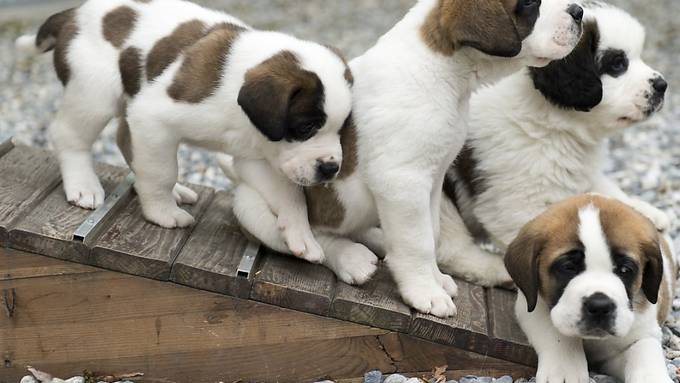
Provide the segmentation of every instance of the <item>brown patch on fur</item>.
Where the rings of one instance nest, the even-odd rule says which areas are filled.
[[[161,39],[156,43],[148,54],[146,66],[147,80],[151,82],[163,73],[180,55],[184,50],[194,44],[206,35],[206,26],[201,20],[193,20],[181,24],[168,36]]]
[[[341,144],[343,155],[343,160],[340,172],[337,177],[338,180],[342,180],[348,177],[354,173],[358,165],[357,142],[358,138],[356,128],[351,114],[346,120],[340,132]]]
[[[123,105],[122,112],[118,118],[117,137],[117,144],[127,163],[130,167],[132,166],[133,156],[131,135],[129,125],[127,119],[127,105]]]
[[[72,8],[56,14],[49,17],[39,30],[36,40],[36,44],[44,53],[54,48],[53,60],[56,74],[63,85],[66,86],[71,77],[71,72],[67,57],[68,50],[71,43],[78,33],[78,27],[76,23],[76,9]]]
[[[664,324],[670,314],[673,297],[676,289],[678,270],[678,266],[673,257],[670,246],[666,239],[660,236],[660,242],[665,259],[667,264],[671,266],[671,280],[666,279],[666,273],[664,275],[657,308],[657,319],[660,325]]]
[[[344,220],[346,212],[335,188],[331,185],[319,185],[317,186],[305,188],[305,192],[307,200],[309,220],[312,226],[317,226],[333,228],[337,228],[341,226]]]
[[[119,48],[123,45],[134,29],[138,16],[135,10],[127,6],[121,6],[106,14],[103,19],[102,28],[102,32],[105,39],[111,43],[114,47]]]
[[[346,68],[344,73],[344,77],[347,82],[351,85],[355,84],[354,83],[354,78],[347,61],[344,55],[341,50],[333,46],[329,45],[325,46],[330,50],[337,56],[341,59],[344,64]]]
[[[485,192],[488,187],[484,178],[480,171],[477,160],[474,155],[474,149],[467,145],[465,145],[454,162],[454,166],[457,174],[465,187],[470,197],[475,197]]]
[[[499,56],[510,57],[517,55],[521,49],[521,39],[515,25],[514,11],[516,4],[516,0],[440,0],[431,12],[421,28],[421,36],[428,47],[437,52],[447,56],[453,55],[456,50],[463,46],[470,46],[488,54]]]
[[[130,96],[135,96],[140,91],[141,87],[143,65],[142,62],[142,55],[140,50],[134,47],[129,47],[121,53],[119,60],[119,68],[125,93]]]
[[[175,76],[173,83],[168,89],[168,95],[175,100],[192,103],[199,103],[211,95],[219,87],[223,69],[226,64],[226,60],[234,41],[245,28],[231,24],[224,23],[215,27],[204,37],[187,49],[184,61]]]

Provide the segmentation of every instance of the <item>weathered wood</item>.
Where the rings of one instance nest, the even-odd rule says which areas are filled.
[[[335,276],[329,269],[319,265],[314,265],[302,260],[272,252],[267,249],[260,269],[256,274],[253,283],[250,298],[254,300],[301,311],[322,315],[328,315],[333,292],[336,283]]]
[[[504,359],[534,367],[537,363],[537,357],[526,337],[517,322],[514,308],[516,297],[516,293],[510,291],[499,289],[489,289],[487,292],[489,316],[490,353]]]
[[[21,251],[9,249],[4,249],[0,251],[0,281],[9,280],[16,280],[26,278],[33,278],[95,272],[100,271],[99,269],[75,263],[65,262],[55,259],[39,256]]]
[[[55,157],[46,151],[26,146],[20,145],[0,158],[0,246],[6,246],[8,242],[8,233],[14,223],[19,219],[23,217],[37,205],[59,182],[60,178],[58,166]]]
[[[92,254],[92,264],[107,269],[160,280],[167,280],[170,274],[171,266],[194,227],[182,229],[165,229],[149,222],[144,219],[138,197],[134,197],[128,205],[121,209],[115,218],[111,220],[108,226],[103,229],[100,237],[94,244]],[[203,212],[213,197],[213,190],[204,187],[192,185],[192,189],[199,193],[199,200],[194,206],[182,206],[197,219],[201,218]]]
[[[15,147],[14,139],[10,137],[10,138],[0,143],[0,157],[4,156],[6,154],[10,151]]]
[[[379,269],[371,280],[362,286],[352,286],[339,282],[337,286],[335,296],[332,303],[330,315],[337,318],[354,322],[401,332],[408,332],[412,318],[411,311],[403,302],[397,290],[387,267],[381,264]]]
[[[57,187],[25,217],[19,221],[9,234],[11,247],[39,254],[86,264],[90,262],[89,256],[90,252],[89,248],[81,242],[72,241],[73,231],[87,218],[91,211],[74,206],[66,201],[63,188]],[[108,194],[129,170],[102,164],[98,164],[96,169],[106,193]]]
[[[237,275],[237,269],[248,242],[241,232],[238,222],[232,211],[233,203],[233,197],[230,193],[218,192],[183,248],[172,268],[170,279],[175,282],[189,286],[243,298],[249,298],[251,281]]]
[[[459,280],[455,280],[459,289],[458,295],[455,300],[458,310],[456,316],[444,319],[418,313],[414,316],[409,334],[446,345],[450,345],[484,354],[488,352],[488,337],[487,314],[484,288]]]

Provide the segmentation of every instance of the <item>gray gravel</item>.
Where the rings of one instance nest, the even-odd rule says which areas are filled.
[[[642,198],[665,210],[674,218],[680,217],[680,114],[680,95],[673,90],[680,85],[677,54],[680,50],[680,5],[679,0],[655,0],[653,5],[647,0],[612,0],[611,2],[628,10],[642,20],[648,29],[648,41],[645,56],[649,63],[664,73],[670,84],[670,93],[664,111],[653,120],[639,126],[612,140],[609,172],[628,193]],[[405,0],[202,0],[198,3],[226,10],[258,28],[282,30],[299,36],[338,46],[352,57],[358,55],[373,44],[377,38],[399,19],[414,1]],[[0,114],[0,141],[14,135],[21,142],[41,147],[50,147],[46,135],[46,128],[58,105],[61,88],[53,72],[49,55],[43,56],[30,66],[16,66],[13,46],[14,39],[21,34],[36,30],[45,12],[61,3],[73,3],[73,0],[46,1],[32,0],[0,0]],[[182,148],[180,155],[180,176],[182,180],[223,188],[230,186],[207,152]],[[675,377],[680,361],[680,300],[674,303],[674,313],[664,335],[669,367]],[[114,143],[113,127],[109,127],[94,147],[96,159],[123,166],[124,162]],[[490,382],[489,378],[471,378],[460,382]],[[593,381],[605,383],[607,378],[595,376]]]

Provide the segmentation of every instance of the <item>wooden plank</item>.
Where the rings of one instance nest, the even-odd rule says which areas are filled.
[[[456,279],[460,291],[455,301],[457,308],[457,316],[444,319],[418,313],[414,317],[410,331],[411,335],[438,343],[454,346],[486,355],[488,348],[488,331],[485,292],[482,287],[473,285]]]
[[[332,271],[321,265],[315,265],[293,257],[277,254],[272,251],[266,250],[262,265],[254,279],[250,299],[292,309],[326,316],[329,312],[331,300],[336,283],[335,276]]]
[[[332,303],[330,315],[337,318],[354,322],[401,332],[408,332],[412,317],[410,308],[403,303],[389,272],[386,266],[382,264],[372,279],[362,286],[352,286],[339,282],[337,286],[335,296]]]
[[[72,235],[75,229],[87,218],[91,211],[74,206],[66,201],[62,188],[56,188],[9,232],[10,246],[14,248],[40,254],[81,263],[89,263],[90,249],[81,242],[72,241]],[[96,169],[106,193],[110,193],[129,171],[125,169],[103,164],[97,164]]]
[[[109,225],[103,228],[99,239],[94,242],[92,254],[92,264],[107,269],[159,280],[168,280],[172,264],[194,228],[192,227],[181,229],[166,229],[151,223],[144,219],[138,197],[134,197],[129,204],[122,208],[114,218],[109,221]],[[195,205],[182,207],[199,220],[213,197],[213,190],[192,184],[190,187],[199,194],[199,200]]]
[[[6,154],[10,151],[16,146],[12,137],[10,137],[10,138],[0,143],[0,157],[4,156]]]
[[[192,233],[172,267],[170,279],[175,282],[197,288],[243,298],[248,298],[250,292],[251,280],[237,276],[237,269],[248,242],[242,233],[237,220],[232,211],[233,197],[231,193],[218,192],[207,209],[205,214]]]
[[[42,150],[20,145],[0,158],[0,245],[6,246],[8,242],[8,233],[14,223],[27,214],[59,183],[60,178],[58,165],[55,157],[47,152]]]
[[[50,258],[44,257],[21,251],[9,249],[5,249],[0,252],[0,281],[21,279],[28,278],[37,278],[41,277],[88,273],[102,271],[99,269],[74,263],[65,262]]]
[[[508,360],[534,367],[537,363],[537,356],[516,320],[515,309],[516,292],[499,289],[487,289],[489,321],[489,332],[491,341],[489,354]]]

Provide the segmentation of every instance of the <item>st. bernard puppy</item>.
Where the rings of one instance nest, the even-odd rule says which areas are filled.
[[[555,205],[526,225],[508,248],[505,263],[520,292],[517,299],[516,312],[520,324],[537,353],[539,361],[537,383],[589,383],[588,367],[615,377],[626,383],[670,383],[661,343],[661,327],[670,312],[677,275],[677,264],[670,238],[657,230],[654,224],[631,207],[615,199],[592,194],[577,196]]]
[[[604,174],[603,170],[607,139],[636,123],[648,118],[662,108],[667,84],[660,73],[647,65],[641,57],[646,33],[640,23],[623,10],[597,2],[590,1],[585,4],[584,33],[579,45],[568,57],[542,68],[525,69],[474,95],[471,102],[470,132],[466,146],[449,171],[445,184],[446,197],[442,204],[442,231],[438,260],[443,271],[480,284],[491,286],[510,282],[500,256],[483,251],[475,243],[469,229],[477,236],[489,239],[502,251],[513,240],[523,225],[551,205],[569,197],[588,192],[596,192],[617,198],[633,206],[654,221],[660,229],[667,229],[670,224],[664,213],[644,202],[628,196]]]
[[[354,76],[352,120],[348,120],[341,134],[344,151],[344,161],[337,180],[330,184],[306,189],[311,223],[318,229],[318,239],[325,251],[325,261],[342,279],[361,283],[375,270],[376,257],[364,244],[374,244],[375,227],[382,226],[386,248],[386,260],[405,302],[419,311],[442,317],[454,315],[457,310],[451,298],[458,290],[452,278],[441,273],[436,265],[435,246],[439,232],[439,208],[445,171],[463,146],[467,133],[467,117],[469,97],[474,90],[526,65],[543,66],[570,53],[581,36],[582,8],[568,0],[476,0],[420,0],[400,22],[363,55],[349,63]],[[237,192],[235,210],[245,228],[272,248],[287,252],[274,227],[264,222],[275,222],[266,195],[277,192],[255,183],[247,183]]]
[[[89,0],[80,6],[54,15],[45,22],[36,36],[23,36],[17,42],[18,47],[38,53],[54,50],[54,67],[65,88],[62,104],[49,130],[59,158],[66,197],[72,204],[91,209],[103,204],[104,191],[95,173],[90,151],[93,142],[112,117],[120,119],[119,143],[136,176],[136,187],[146,219],[164,227],[183,227],[192,224],[193,217],[178,206],[178,202],[191,203],[197,201],[196,193],[177,184],[177,147],[183,142],[225,152],[240,158],[267,160],[273,170],[272,181],[281,193],[289,192],[301,202],[292,207],[304,210],[281,214],[288,219],[302,219],[308,227],[303,193],[291,183],[307,186],[330,181],[338,174],[342,160],[339,131],[351,110],[351,73],[343,58],[334,49],[279,33],[255,30],[232,16],[181,0]]]

